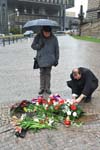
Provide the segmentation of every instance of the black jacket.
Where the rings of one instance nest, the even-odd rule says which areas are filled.
[[[72,93],[76,93],[77,95],[76,91],[77,90],[75,89],[80,90],[81,94],[83,94],[87,96],[91,95],[94,90],[98,87],[98,80],[96,76],[94,75],[92,71],[86,68],[80,67],[79,70],[81,74],[81,79],[78,80],[74,79],[72,74],[72,72],[70,76],[72,80],[72,81],[74,84],[73,83],[74,86],[72,90]],[[77,89],[76,87],[77,85]]]

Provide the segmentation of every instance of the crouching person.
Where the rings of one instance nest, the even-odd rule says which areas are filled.
[[[73,69],[71,75],[70,73],[71,80],[69,81],[67,81],[68,88],[69,86],[72,90],[72,99],[74,99],[74,103],[78,103],[82,101],[84,98],[84,102],[88,103],[89,102],[91,101],[91,97],[93,92],[95,91],[98,86],[98,80],[97,78],[92,71],[86,68],[80,67],[79,68],[75,68]]]

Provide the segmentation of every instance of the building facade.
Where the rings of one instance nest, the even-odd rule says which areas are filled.
[[[88,6],[87,15],[87,19],[91,21],[92,20],[99,19],[100,17],[100,0],[88,0]]]
[[[0,0],[0,32],[3,33],[7,33],[9,30],[9,33],[11,28],[16,26],[20,27],[21,30],[22,28],[22,27],[28,20],[32,20],[42,18],[46,18],[51,19],[56,21],[60,24],[61,28],[64,28],[65,20],[65,9],[70,7],[74,6],[74,0]]]

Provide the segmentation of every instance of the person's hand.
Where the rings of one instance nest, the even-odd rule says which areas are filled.
[[[74,103],[72,104],[77,103],[76,100],[76,96],[72,94],[72,101]]]
[[[72,99],[75,100],[77,98],[74,96],[72,96]]]
[[[80,103],[81,102],[81,98],[80,97],[76,99],[74,99],[73,103]]]
[[[86,95],[82,94],[76,99],[75,98],[75,103],[80,103],[85,96]]]
[[[73,104],[77,104],[78,103],[77,99],[73,98],[72,100]]]
[[[75,104],[80,103],[75,99],[73,99],[73,104]]]

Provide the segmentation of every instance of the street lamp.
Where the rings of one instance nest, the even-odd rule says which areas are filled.
[[[17,15],[15,16],[19,17],[19,11],[16,7],[14,11],[14,12],[9,14],[8,17],[8,32],[10,32],[11,26],[11,22],[10,17]]]
[[[7,18],[6,5],[7,4],[3,3],[2,4],[0,7],[0,11],[1,15],[0,13],[1,17],[0,20],[1,28],[2,29],[0,29],[3,34],[6,34],[7,30]]]
[[[19,15],[19,11],[16,7],[15,9],[15,12],[18,17]]]
[[[80,13],[78,15],[79,21],[80,19],[79,28],[79,36],[81,36],[81,27],[83,23],[84,17],[83,9],[83,5],[80,5]]]
[[[66,4],[63,0],[61,1],[60,10],[60,20],[61,30],[63,30],[64,32],[65,26],[65,14]]]

